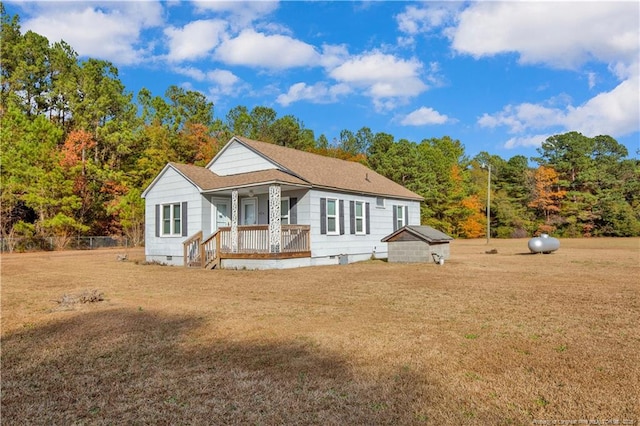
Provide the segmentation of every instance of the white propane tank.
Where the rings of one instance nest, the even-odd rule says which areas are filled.
[[[529,240],[528,245],[529,250],[533,253],[543,253],[547,254],[559,249],[560,243],[558,239],[551,237],[547,234],[542,234],[538,237],[534,237]]]

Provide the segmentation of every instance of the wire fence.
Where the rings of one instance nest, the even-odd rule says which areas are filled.
[[[60,248],[60,243],[53,237],[26,238],[22,237],[18,238],[0,238],[0,252],[15,252],[38,251],[51,251]],[[66,250],[89,250],[114,247],[130,247],[127,237],[107,236],[79,236],[70,238],[63,248]]]

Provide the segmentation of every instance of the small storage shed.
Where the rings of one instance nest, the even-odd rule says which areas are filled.
[[[388,261],[394,263],[417,263],[434,262],[438,263],[442,259],[448,259],[450,255],[450,242],[453,238],[429,226],[405,226],[380,240],[388,244]]]

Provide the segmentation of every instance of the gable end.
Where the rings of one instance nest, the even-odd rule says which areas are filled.
[[[185,175],[179,170],[170,163],[169,162],[147,187],[141,194],[141,198],[146,198],[147,195],[158,182],[162,179],[169,169],[174,171],[185,180],[195,187],[199,192],[202,189],[194,182]]]

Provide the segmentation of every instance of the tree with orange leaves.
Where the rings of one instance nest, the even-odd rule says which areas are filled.
[[[566,191],[560,189],[558,184],[559,180],[558,174],[553,167],[540,166],[533,172],[534,187],[532,200],[528,205],[544,214],[545,221],[549,221],[551,215],[560,211],[560,202],[566,196]]]
[[[459,225],[462,236],[468,238],[478,238],[484,236],[486,233],[486,220],[485,216],[482,212],[483,204],[481,203],[477,194],[474,194],[467,197],[461,201],[461,205],[468,213],[468,215]]]
[[[65,167],[73,167],[82,162],[83,175],[86,171],[85,167],[87,155],[87,151],[95,147],[96,143],[91,133],[81,129],[71,131],[67,137],[63,146],[61,164]]]

